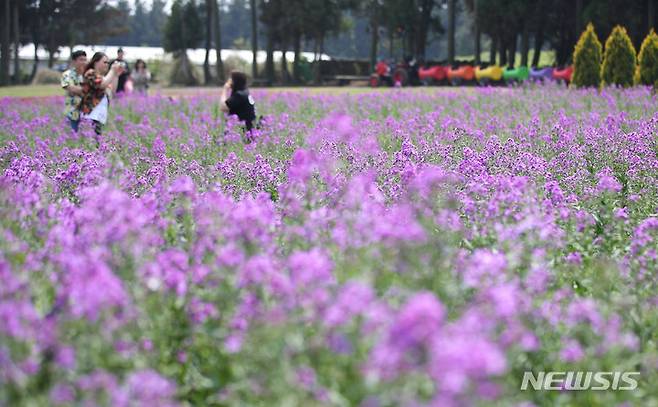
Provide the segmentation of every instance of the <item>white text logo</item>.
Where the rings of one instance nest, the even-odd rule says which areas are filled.
[[[521,390],[527,390],[529,385],[535,390],[566,390],[570,391],[595,390],[635,390],[638,385],[638,381],[632,376],[639,376],[641,372],[577,372],[571,371],[563,372],[553,371],[547,372],[541,371],[536,374],[526,371],[524,373],[521,385]]]

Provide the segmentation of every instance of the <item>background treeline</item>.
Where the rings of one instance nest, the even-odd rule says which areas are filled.
[[[94,44],[148,46],[163,46],[185,59],[184,49],[206,47],[208,55],[216,47],[266,50],[270,56],[276,50],[325,53],[335,58],[363,59],[372,62],[383,57],[400,59],[403,55],[413,55],[422,59],[453,62],[459,57],[504,65],[514,65],[518,54],[522,65],[538,65],[541,50],[553,50],[557,66],[569,63],[576,41],[588,22],[592,21],[598,32],[607,36],[617,23],[626,27],[636,49],[656,19],[656,0],[221,0],[176,0],[168,3],[163,0],[135,0],[133,8],[127,0],[4,0],[0,9],[0,55],[0,83],[21,82],[21,77],[10,78],[9,68],[18,44],[35,43],[49,50],[51,66],[58,48],[75,44]],[[299,81],[299,58],[283,61],[281,81]],[[262,72],[251,72],[273,80],[274,58],[269,58]],[[209,66],[204,66],[206,80],[213,76]],[[168,34],[186,41],[167,41]],[[223,76],[217,67],[216,80]],[[179,16],[174,15],[174,9],[182,10]],[[291,72],[287,69],[289,61],[292,65]]]

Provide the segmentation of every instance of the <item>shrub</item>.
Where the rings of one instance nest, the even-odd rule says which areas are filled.
[[[167,65],[162,59],[158,59],[154,58],[155,59],[149,59],[146,63],[149,70],[151,74],[151,82],[157,83],[163,78],[165,70],[171,70]]]
[[[237,55],[231,55],[223,60],[224,70],[226,73],[230,73],[231,71],[236,70],[249,74],[251,73],[251,61],[247,61],[247,60]]]
[[[636,71],[635,83],[645,85],[654,85],[658,80],[658,36],[652,29],[642,43],[638,56],[638,65]]]
[[[194,65],[189,59],[185,51],[175,53],[173,62],[169,76],[170,81],[170,85],[196,86],[199,82],[199,75],[198,71]]]
[[[61,82],[62,73],[55,70],[49,69],[42,69],[37,72],[32,84],[60,84]]]
[[[636,67],[636,52],[625,28],[618,25],[612,31],[605,44],[605,49],[603,62],[601,68],[601,79],[605,85],[617,85],[627,87],[632,85]]]
[[[581,35],[575,47],[573,56],[574,66],[574,71],[572,84],[576,87],[598,87],[601,81],[600,72],[600,65],[602,50],[601,44],[594,30],[593,24],[589,23],[586,29]]]

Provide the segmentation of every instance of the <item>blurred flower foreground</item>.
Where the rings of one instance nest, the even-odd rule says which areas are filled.
[[[658,99],[648,88],[577,90],[548,85],[539,87],[424,90],[355,93],[253,92],[265,122],[246,145],[236,122],[224,120],[217,97],[195,96],[174,100],[158,96],[113,100],[113,121],[97,146],[90,126],[73,135],[62,122],[60,99],[0,100],[0,405],[17,406],[481,406],[658,406]],[[634,391],[520,391],[523,372],[640,372]]]

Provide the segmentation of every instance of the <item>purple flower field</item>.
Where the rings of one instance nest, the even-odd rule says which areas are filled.
[[[113,100],[111,124],[97,145],[90,125],[73,135],[62,120],[62,99],[0,99],[0,406],[471,406],[658,406],[658,98],[648,89],[585,91],[549,85],[545,87],[399,90],[350,94],[254,91],[260,113],[267,118],[251,144],[245,144],[236,122],[223,118],[218,97],[194,96],[174,100],[159,96]],[[525,372],[639,372],[637,390],[580,391],[519,389]]]

